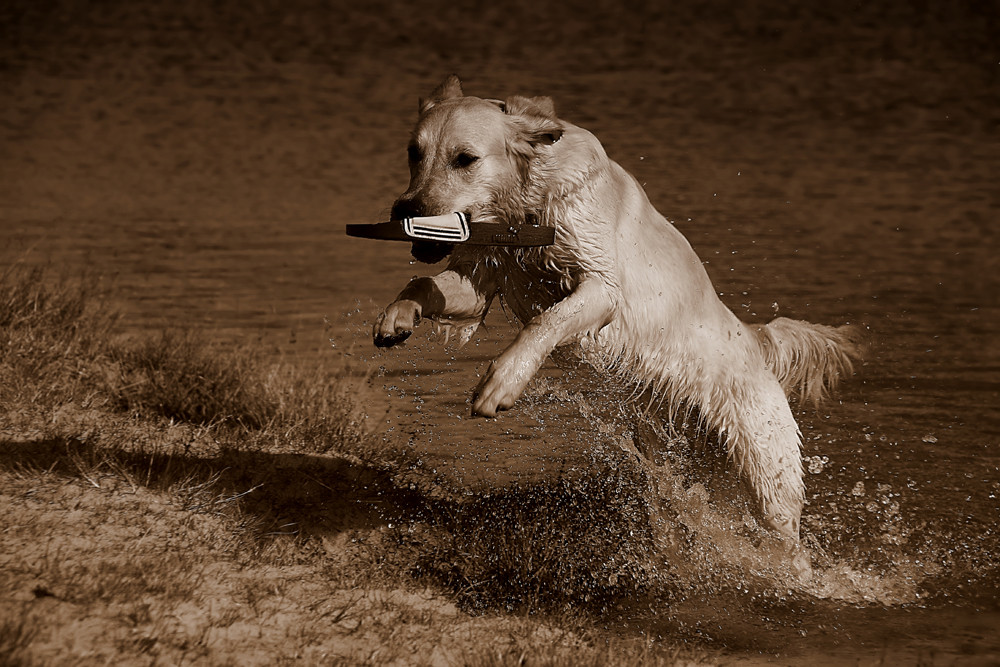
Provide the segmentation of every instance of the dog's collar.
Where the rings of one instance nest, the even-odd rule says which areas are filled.
[[[499,223],[471,222],[465,213],[454,213],[441,216],[418,217],[379,223],[347,224],[346,233],[355,237],[413,242],[428,241],[468,245],[487,245],[533,247],[554,244],[554,228],[531,224],[511,225]]]

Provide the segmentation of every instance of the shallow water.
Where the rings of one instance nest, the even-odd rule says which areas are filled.
[[[410,447],[442,485],[462,492],[550,476],[591,462],[595,448],[614,445],[633,425],[616,410],[620,397],[588,374],[549,364],[517,408],[492,421],[469,419],[468,392],[514,330],[499,311],[466,348],[441,347],[420,333],[402,350],[374,351],[369,340],[373,318],[411,276],[434,270],[409,263],[406,245],[346,238],[345,223],[381,219],[406,182],[403,153],[416,102],[449,70],[465,75],[469,94],[551,94],[564,117],[592,130],[693,244],[727,305],[749,322],[781,315],[825,323],[865,322],[875,341],[870,357],[821,409],[797,408],[808,472],[804,531],[818,574],[810,586],[793,585],[760,563],[768,551],[736,505],[708,497],[719,474],[700,484],[686,472],[687,453],[650,468],[663,498],[697,536],[693,557],[715,573],[688,572],[641,604],[624,605],[608,625],[708,645],[736,658],[817,663],[935,662],[984,665],[1000,658],[1000,352],[1000,231],[1000,84],[993,15],[923,16],[902,5],[874,5],[851,17],[761,4],[735,13],[681,7],[631,16],[585,2],[566,20],[527,3],[506,14],[448,4],[429,14],[414,6],[348,13],[304,5],[214,18],[193,4],[169,10],[115,8],[82,17],[28,9],[8,24],[0,174],[7,186],[0,200],[2,260],[98,271],[114,284],[129,328],[198,327],[229,343],[260,338],[277,354],[378,371],[372,413],[389,445]],[[406,37],[416,25],[428,35],[450,34],[449,25],[468,26],[446,52]],[[645,447],[661,445],[648,432],[632,440]],[[750,563],[728,567],[737,552]]]

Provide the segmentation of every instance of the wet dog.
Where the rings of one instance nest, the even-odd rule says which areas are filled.
[[[374,327],[375,344],[386,348],[404,340],[423,317],[456,329],[466,341],[484,317],[494,297],[499,295],[524,325],[513,343],[490,365],[473,395],[472,413],[489,417],[510,408],[556,345],[578,344],[587,349],[587,359],[643,384],[669,404],[695,406],[702,420],[726,441],[729,455],[751,490],[765,523],[789,540],[798,570],[808,572],[808,560],[797,547],[804,490],[799,431],[785,392],[817,400],[843,375],[849,374],[859,351],[857,331],[849,326],[834,328],[780,317],[765,325],[744,324],[720,301],[699,258],[681,233],[654,209],[638,182],[608,156],[590,132],[558,118],[549,97],[511,97],[503,101],[464,96],[459,78],[451,76],[420,104],[419,119],[409,144],[410,184],[393,206],[393,219],[465,211],[473,220],[518,224],[530,223],[555,227],[555,244],[535,249],[414,243],[413,255],[426,262],[449,258],[447,269],[433,277],[414,278],[380,315]]]

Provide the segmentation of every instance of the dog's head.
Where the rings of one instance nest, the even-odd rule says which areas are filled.
[[[532,161],[562,136],[563,127],[556,117],[552,100],[546,97],[511,97],[504,101],[465,96],[457,76],[451,75],[420,104],[420,115],[407,150],[410,173],[409,186],[392,207],[392,219],[466,212],[473,220],[494,219],[501,214],[496,210],[500,198],[509,219],[510,200],[523,196]],[[454,248],[448,243],[416,242],[412,248],[413,257],[429,263],[440,261]]]

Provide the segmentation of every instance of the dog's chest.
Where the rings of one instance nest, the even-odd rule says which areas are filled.
[[[546,265],[539,257],[523,258],[513,259],[501,265],[501,277],[499,292],[505,306],[510,308],[523,324],[560,301],[568,295],[572,288],[572,280],[568,274]]]

